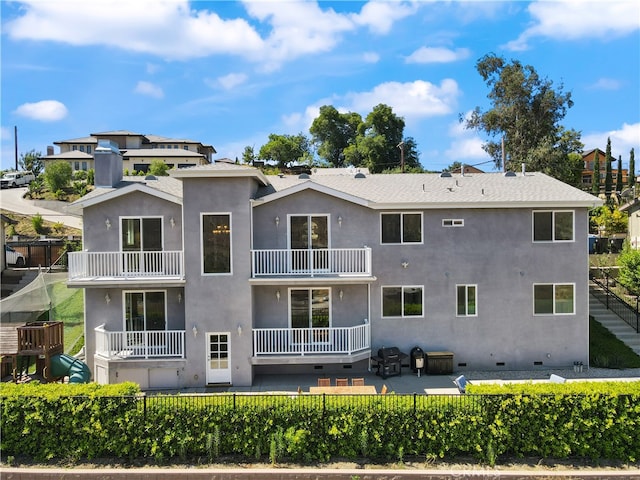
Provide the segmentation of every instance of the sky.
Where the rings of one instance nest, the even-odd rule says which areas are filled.
[[[640,1],[619,1],[368,1],[303,1],[71,0],[1,1],[1,169],[15,166],[15,128],[19,155],[32,150],[46,154],[47,145],[110,130],[123,130],[202,142],[216,148],[215,158],[241,159],[246,145],[258,152],[270,134],[306,134],[321,105],[332,105],[340,111],[366,115],[383,102],[405,121],[405,137],[414,137],[424,169],[440,171],[457,161],[490,171],[495,167],[481,147],[488,137],[463,127],[459,120],[475,108],[490,109],[489,88],[475,69],[479,58],[490,53],[531,66],[556,87],[571,93],[574,104],[560,124],[581,132],[585,150],[606,148],[607,138],[611,139],[612,155],[627,167],[631,148],[640,156]]]

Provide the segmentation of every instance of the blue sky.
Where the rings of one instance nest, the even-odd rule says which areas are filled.
[[[219,153],[214,158],[240,158],[246,145],[259,149],[271,134],[306,134],[320,106],[330,104],[343,111],[355,111],[365,116],[379,103],[387,104],[406,121],[405,135],[415,138],[423,167],[438,171],[457,161],[493,169],[480,145],[487,139],[461,127],[457,119],[477,106],[487,110],[489,89],[474,68],[478,59],[489,52],[533,66],[537,72],[572,93],[574,104],[561,124],[581,132],[585,149],[604,148],[610,136],[613,155],[627,165],[631,148],[640,156],[640,1],[459,2],[395,1],[350,2],[131,0],[0,1],[2,18],[1,81],[1,168],[14,166],[14,126],[18,131],[18,153],[34,149],[46,154],[47,144],[109,130],[126,130],[175,138],[186,138],[213,145]]]

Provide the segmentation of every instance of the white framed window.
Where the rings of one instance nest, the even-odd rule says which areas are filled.
[[[424,317],[424,286],[382,286],[382,318],[399,317]]]
[[[124,327],[125,331],[129,332],[142,331],[162,331],[167,329],[166,290],[151,290],[149,291],[123,291]]]
[[[91,154],[92,152],[92,147],[91,145],[87,145],[86,149],[86,153]]]
[[[442,226],[445,227],[463,227],[464,225],[464,219],[443,219],[442,222]]]
[[[477,316],[477,285],[456,285],[456,316]]]
[[[232,274],[231,263],[231,213],[201,213],[201,241],[202,263],[202,274]]]
[[[423,242],[422,233],[422,213],[407,213],[396,212],[392,213],[381,213],[381,244],[419,244]]]
[[[534,315],[570,315],[575,313],[575,284],[569,283],[551,283],[547,284],[533,284],[534,311]]]
[[[532,219],[533,227],[533,242],[574,242],[574,211],[570,210],[550,210],[548,211],[533,211]]]
[[[289,288],[289,319],[291,328],[316,328],[331,327],[331,290],[328,288]]]

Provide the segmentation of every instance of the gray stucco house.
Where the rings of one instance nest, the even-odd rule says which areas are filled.
[[[367,175],[353,170],[295,176],[267,176],[253,167],[219,163],[172,171],[169,178],[120,177],[122,161],[116,149],[97,149],[95,190],[75,203],[83,211],[84,251],[70,254],[68,286],[85,289],[86,358],[98,383],[136,381],[143,389],[196,387],[214,383],[250,386],[256,373],[357,373],[369,369],[369,358],[382,346],[396,346],[407,353],[416,345],[427,351],[453,351],[455,371],[478,369],[515,369],[588,363],[588,210],[602,203],[597,198],[540,173],[428,174]]]

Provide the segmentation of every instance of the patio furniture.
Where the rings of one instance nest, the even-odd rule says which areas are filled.
[[[318,387],[313,386],[309,388],[309,394],[335,394],[356,395],[377,394],[376,386],[371,385],[365,386],[340,386]]]
[[[376,374],[384,379],[390,376],[401,375],[401,369],[402,361],[409,356],[405,353],[401,352],[398,347],[383,347],[378,350],[378,356],[371,356],[371,360],[375,362],[375,366],[377,367]]]
[[[317,383],[318,387],[329,387],[331,384],[330,379],[328,378],[318,378]]]
[[[466,387],[469,382],[466,379],[464,375],[461,375],[454,379],[453,382],[457,387],[459,391],[462,395],[466,393]]]
[[[348,379],[346,378],[337,378],[336,381],[336,386],[339,387],[348,386]]]
[[[354,386],[364,386],[364,378],[352,378],[351,381],[351,385]]]

